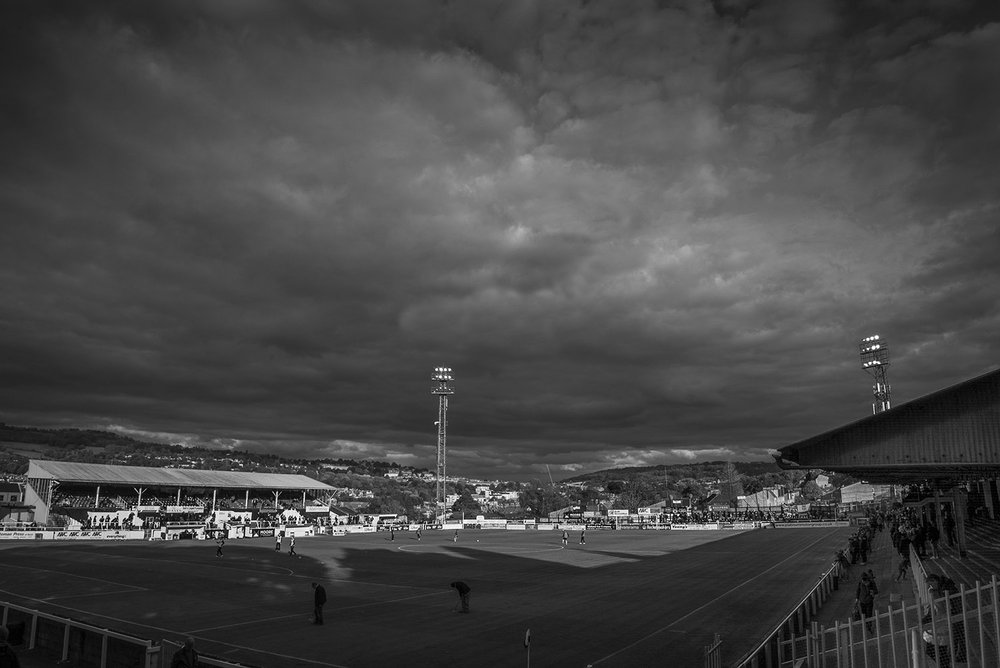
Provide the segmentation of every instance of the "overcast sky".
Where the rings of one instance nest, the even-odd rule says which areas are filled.
[[[858,339],[879,332],[891,346],[890,380],[895,405],[996,368],[1000,360],[1000,14],[997,3],[948,0],[603,2],[371,1],[54,2],[11,0],[0,8],[0,419],[10,424],[111,429],[141,438],[313,457],[381,458],[434,469],[437,407],[430,374],[437,364],[454,368],[448,459],[449,474],[529,479],[611,467],[717,459],[766,459],[768,451],[871,414],[870,380],[859,366]]]

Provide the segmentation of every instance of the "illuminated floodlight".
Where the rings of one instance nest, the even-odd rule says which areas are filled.
[[[886,369],[889,364],[888,345],[876,334],[861,339],[859,346],[859,351],[862,369],[871,375],[874,381],[872,389],[875,400],[872,405],[873,415],[891,408],[890,397],[890,387],[886,380]]]

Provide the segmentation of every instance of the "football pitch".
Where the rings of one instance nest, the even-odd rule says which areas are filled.
[[[273,538],[227,541],[222,558],[216,557],[216,544],[209,541],[133,542],[49,542],[0,544],[0,599],[153,640],[194,637],[202,653],[266,668],[331,666],[354,668],[410,666],[461,667],[526,666],[525,634],[529,628],[531,665],[584,667],[701,666],[703,649],[718,632],[723,640],[723,663],[735,661],[771,630],[813,585],[850,534],[850,528],[805,528],[744,531],[587,531],[587,544],[579,545],[579,532],[571,532],[568,545],[562,545],[561,532],[464,530],[455,543],[452,532],[426,531],[420,541],[410,532],[360,534],[297,539],[297,556],[275,551]],[[312,625],[312,584],[315,580],[326,587],[325,626]],[[471,585],[471,614],[457,614],[458,595],[448,584],[459,579]]]

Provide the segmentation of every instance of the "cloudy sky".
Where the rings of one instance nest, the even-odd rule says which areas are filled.
[[[896,405],[995,368],[1000,364],[1000,15],[997,3],[944,0],[692,0],[685,2],[386,1],[53,2],[13,0],[0,6],[0,417],[9,424],[113,429],[142,438],[316,457],[385,458],[434,469],[436,404],[430,375],[437,364],[455,369],[449,431],[450,474],[528,479],[610,467],[716,459],[765,459],[768,451],[870,414],[870,383],[858,360],[858,339],[879,332],[891,348],[890,380]]]

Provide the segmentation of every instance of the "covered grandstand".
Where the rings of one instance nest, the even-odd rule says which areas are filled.
[[[778,449],[775,459],[782,469],[818,469],[849,474],[866,482],[909,486],[917,496],[908,503],[928,507],[932,520],[942,526],[945,516],[957,523],[960,553],[965,554],[964,524],[968,515],[977,514],[996,520],[1000,511],[998,480],[1000,473],[1000,370],[995,370],[871,416]]]
[[[841,587],[842,595],[832,595],[833,613],[824,616],[824,623],[779,629],[736,665],[759,665],[758,658],[768,653],[782,665],[836,666],[851,665],[904,665],[925,668],[949,665],[1000,666],[1000,622],[996,603],[1000,594],[1000,544],[997,540],[1000,511],[1000,370],[996,370],[776,450],[775,457],[780,468],[845,473],[873,484],[891,485],[906,491],[892,509],[903,525],[894,536],[906,535],[906,541],[892,539],[892,529],[880,538],[872,559],[862,561],[879,582],[878,590],[889,591],[889,606],[880,605],[863,620],[854,612],[858,597],[853,586]],[[925,546],[925,531],[931,527],[940,540],[931,536],[932,547]]]
[[[28,467],[24,504],[33,508],[33,522],[45,526],[56,511],[72,516],[83,513],[128,511],[134,513],[204,515],[223,509],[237,509],[254,513],[277,512],[283,507],[306,509],[309,499],[320,500],[312,506],[328,506],[333,487],[304,475],[111,465],[44,460],[31,460]]]

